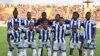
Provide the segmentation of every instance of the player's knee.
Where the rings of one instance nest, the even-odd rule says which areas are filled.
[[[70,51],[70,55],[74,54],[73,53],[73,49],[71,47]]]

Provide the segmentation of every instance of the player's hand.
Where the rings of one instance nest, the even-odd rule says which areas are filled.
[[[82,50],[82,46],[80,46],[80,50]]]
[[[89,40],[86,42],[90,44],[91,42],[91,40]]]
[[[12,51],[14,48],[11,46],[9,46],[9,50]]]

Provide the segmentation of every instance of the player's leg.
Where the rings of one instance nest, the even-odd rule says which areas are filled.
[[[88,52],[88,44],[85,40],[84,42],[83,47],[84,51],[83,49],[84,53],[84,56],[87,56]]]
[[[7,56],[13,56],[12,52],[14,51],[9,50]]]
[[[34,41],[31,46],[32,48],[32,56],[37,56],[36,47],[36,41]]]
[[[48,56],[51,56],[51,46],[49,40],[46,44],[46,48],[48,49]]]
[[[77,43],[76,44],[77,48],[79,52],[79,56],[82,56],[82,46],[80,41]]]
[[[81,49],[77,49],[79,50],[79,56],[82,56],[82,50]]]
[[[89,49],[84,49],[84,56],[87,56],[88,50]]]
[[[26,56],[27,56],[27,48],[29,47],[28,42],[24,40],[23,47],[23,55]]]
[[[24,54],[23,55],[24,49],[23,48],[23,44],[24,43],[20,42],[18,44],[17,42],[17,47],[18,53],[17,51],[18,56],[23,56]]]
[[[26,56],[27,56],[27,48],[24,48],[23,51],[23,55]]]
[[[13,53],[12,55],[13,51],[13,47],[9,47],[8,53],[7,56],[13,56]]]
[[[71,42],[73,41],[70,41],[70,51],[69,56],[73,56],[74,44],[76,44]]]
[[[23,56],[23,52],[22,54],[23,49],[18,48],[17,51],[17,56]]]
[[[13,56],[13,52],[14,46],[14,44],[15,46],[14,41],[11,41],[11,46],[9,47],[8,54],[7,55],[9,56]]]
[[[33,49],[32,50],[32,56],[37,56],[37,53],[35,48]]]
[[[94,56],[94,51],[96,47],[96,44],[94,40],[90,43],[89,49],[90,47],[90,56]]]
[[[92,50],[94,49],[90,50],[90,56],[94,56],[94,50]]]
[[[57,56],[57,52],[59,49],[59,43],[55,42],[53,42],[53,51],[52,56]]]
[[[61,51],[61,56],[66,56],[66,43],[61,43],[60,45],[61,49],[60,47]]]
[[[41,56],[42,46],[43,48],[43,43],[41,42],[39,42],[38,49],[38,56]]]

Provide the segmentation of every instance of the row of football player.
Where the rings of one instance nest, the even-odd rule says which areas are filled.
[[[89,12],[86,13],[86,20],[83,21],[83,22],[78,19],[79,15],[76,11],[75,13],[74,11],[73,16],[71,21],[70,19],[70,23],[67,22],[67,24],[65,23],[66,21],[64,21],[63,17],[59,17],[59,13],[58,15],[57,13],[58,17],[57,19],[59,20],[54,20],[52,24],[52,28],[55,30],[51,32],[53,32],[53,46],[52,53],[53,56],[57,56],[57,51],[60,50],[61,52],[61,56],[66,56],[66,48],[65,35],[64,37],[66,30],[65,32],[66,26],[69,24],[69,27],[70,26],[68,30],[72,30],[70,32],[70,56],[74,55],[73,54],[73,50],[75,45],[78,47],[79,51],[79,56],[82,56],[82,47],[84,47],[84,56],[87,56],[87,52],[88,48],[90,51],[90,55],[92,56],[94,55],[95,43],[94,39],[95,37],[95,33],[96,25],[94,21],[90,19],[91,15],[91,13]],[[41,54],[42,49],[43,45],[47,45],[45,46],[48,47],[48,56],[51,55],[50,41],[49,43],[50,39],[49,41],[45,40],[50,38],[46,36],[49,36],[47,29],[48,29],[46,26],[48,25],[48,20],[46,20],[46,13],[43,12],[42,14],[42,18],[37,22],[40,22],[40,26],[37,28],[39,29],[38,32],[40,29],[40,38],[38,52],[38,56],[42,55]],[[16,32],[12,30],[9,29],[13,27],[14,24],[15,26],[14,28],[18,28],[16,26],[18,25],[16,25],[18,22],[18,24],[21,28],[21,23],[22,23],[16,15],[17,14],[18,16],[18,11],[17,12],[16,10],[12,13],[15,14],[13,19],[12,17],[12,19],[8,21],[8,32],[12,34],[8,34],[8,38],[9,48],[10,46],[8,53],[8,54],[12,55],[12,50],[13,46],[12,48],[13,45],[10,45],[14,43],[14,41],[10,40],[9,36],[12,35],[12,39],[17,38],[19,38],[17,37],[21,35],[19,34],[20,35],[16,34]],[[26,53],[27,48],[21,48],[20,45],[21,47],[21,43],[18,44],[17,42],[17,45],[19,56],[21,55],[22,56],[23,54],[27,54]],[[82,37],[80,33],[81,25],[84,27],[84,38]],[[34,28],[32,27],[33,23],[32,25],[32,20],[26,20],[26,22],[31,21],[27,24],[26,25],[30,27],[28,28]],[[27,39],[28,37],[29,41],[33,39],[30,39],[31,35],[30,34],[32,34],[26,31],[26,34],[24,34],[28,36],[24,38]],[[36,49],[33,48],[32,51],[33,49],[33,56],[36,55]],[[33,47],[37,44],[31,43],[34,44],[30,46]],[[23,46],[27,46],[28,48],[27,44],[22,44]],[[27,41],[26,41],[23,43],[27,42],[28,44],[32,44],[30,43]],[[28,11],[27,15],[31,14]],[[32,35],[33,36],[34,36],[34,32]],[[32,18],[29,16],[28,16],[28,17]],[[47,28],[46,30],[45,27]],[[30,29],[29,31],[31,32]],[[15,22],[17,21],[17,23]],[[25,28],[27,28],[26,26]],[[83,41],[84,39],[84,43]],[[42,28],[44,29],[41,29]],[[20,43],[20,40],[19,41]]]

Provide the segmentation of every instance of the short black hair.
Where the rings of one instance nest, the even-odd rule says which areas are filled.
[[[17,8],[14,8],[13,13],[16,12],[18,12]]]
[[[79,18],[79,13],[76,11],[72,13],[74,14],[72,15],[77,14]]]
[[[60,14],[56,14],[56,16],[60,16]]]
[[[57,21],[60,21],[61,19],[65,20],[64,19],[63,17],[59,17],[61,18]]]
[[[86,14],[91,14],[91,12],[86,12]]]
[[[42,14],[46,14],[46,12],[42,12]]]

